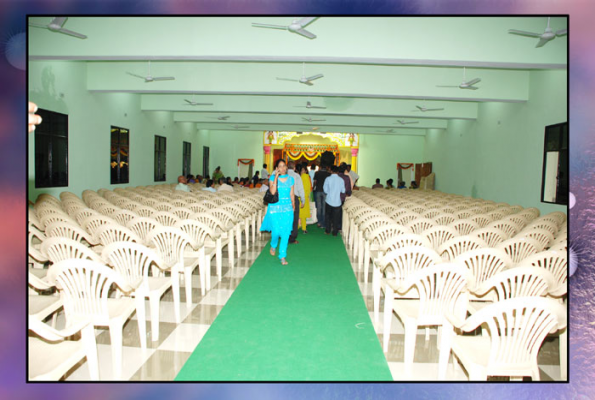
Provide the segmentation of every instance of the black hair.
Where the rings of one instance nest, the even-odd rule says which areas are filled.
[[[263,168],[267,168],[267,164],[263,164]]]
[[[278,169],[279,164],[282,162],[286,164],[287,166],[287,164],[284,159],[281,158],[277,160],[276,161],[274,165],[275,170],[277,167]]]
[[[331,166],[331,172],[333,173],[337,173],[338,171],[338,167],[336,165],[332,165],[334,166]]]
[[[214,183],[212,179],[208,179],[206,183],[206,187],[212,187],[213,183]]]
[[[224,177],[220,177],[222,178],[219,178],[218,182],[220,185],[223,180],[223,183],[226,183],[226,178]]]
[[[345,173],[346,169],[346,166],[343,164],[341,164],[338,168],[338,172],[341,173]]]
[[[377,185],[378,184],[380,183],[380,179],[378,177],[376,180]]]

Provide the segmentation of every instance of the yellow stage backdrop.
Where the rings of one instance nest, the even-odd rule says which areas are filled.
[[[284,157],[286,156],[290,159],[298,159],[303,157],[309,160],[314,160],[325,151],[331,151],[335,154],[337,162],[345,162],[352,165],[352,170],[357,171],[357,160],[359,148],[359,134],[355,133],[337,133],[303,132],[263,131],[263,141],[264,161],[268,166],[269,172],[272,171],[275,150],[281,150]]]

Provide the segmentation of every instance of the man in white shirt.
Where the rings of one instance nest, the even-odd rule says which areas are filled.
[[[311,180],[311,184],[313,185],[315,172],[316,172],[316,167],[317,167],[315,163],[312,163],[311,167],[310,165],[309,175]]]
[[[226,179],[224,178],[220,178],[219,181],[219,187],[217,190],[218,192],[223,191],[228,191],[232,192],[234,191],[233,187],[225,183]]]
[[[182,175],[178,177],[178,184],[175,188],[175,190],[186,191],[184,192],[189,192],[191,191],[188,185],[187,184],[187,178]]]
[[[300,176],[295,171],[295,161],[290,161],[287,163],[288,167],[287,174],[294,178],[294,191],[296,204],[299,197],[300,207],[295,206],[294,213],[293,229],[289,239],[290,244],[299,242],[297,240],[298,232],[299,212],[301,207],[302,209],[305,205],[305,193],[302,180]]]
[[[206,187],[201,190],[206,191],[207,191],[215,193],[217,191],[212,187],[213,185],[213,180],[209,179],[206,183]]]
[[[268,181],[270,177],[270,175],[268,172],[267,168],[267,164],[263,164],[263,169],[261,170],[260,177],[262,179],[264,179]]]
[[[359,175],[351,169],[351,164],[347,164],[347,167],[348,173],[352,181],[352,190],[355,185],[357,180],[359,179]]]

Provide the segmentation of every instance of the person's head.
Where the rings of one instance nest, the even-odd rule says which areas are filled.
[[[269,166],[267,164],[263,164],[263,168],[265,169]]]
[[[209,188],[207,187],[212,187],[214,182],[213,181],[212,179],[208,179],[206,183],[206,187]]]
[[[221,167],[219,166],[217,166],[215,170],[215,172],[219,172]]]
[[[348,173],[350,170],[351,172],[351,164],[348,164],[346,165]]]
[[[380,184],[380,180],[378,177],[376,180],[376,184]]]
[[[331,173],[335,174],[338,173],[339,168],[335,165],[331,166],[330,169]]]
[[[341,162],[339,166],[340,167],[346,167],[347,163],[346,165],[346,162]]]
[[[187,178],[182,175],[181,174],[178,178],[178,182],[183,184],[187,184]]]
[[[187,181],[191,180],[192,178],[193,180],[193,176],[189,174],[186,176]]]
[[[312,163],[310,167],[311,170],[314,171],[316,170],[317,166],[315,163]]]
[[[238,177],[235,177],[234,180],[234,182],[238,182]]]
[[[400,181],[399,184],[399,186],[405,186],[405,182],[404,181]]]
[[[286,174],[288,168],[288,164],[283,159],[279,159],[274,163],[276,164],[274,166],[276,171],[278,169],[280,174],[282,175]]]
[[[258,177],[260,173],[258,172],[260,171],[256,171],[255,176],[256,177]]]
[[[411,181],[411,187],[416,188],[418,187],[417,183],[415,182],[417,181]]]
[[[341,164],[338,168],[338,172],[341,174],[344,174],[346,170],[346,168],[345,164]]]
[[[386,183],[387,183],[387,186],[391,186],[392,188],[393,183],[393,179],[388,179]]]
[[[226,181],[227,180],[223,177],[219,178],[218,181],[219,185],[221,185],[225,183]]]
[[[231,185],[232,181],[231,182],[231,177],[227,177],[226,179],[226,183],[230,185]]]
[[[295,161],[290,161],[286,164],[288,169],[295,169],[296,164]]]

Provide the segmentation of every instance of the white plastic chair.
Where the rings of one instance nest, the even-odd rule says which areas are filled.
[[[508,234],[501,230],[497,228],[491,227],[486,227],[477,230],[472,233],[471,236],[475,236],[484,241],[489,248],[495,248],[501,243],[508,239]]]
[[[52,237],[46,239],[42,245],[42,252],[47,255],[48,259],[54,264],[69,259],[88,259],[100,263],[102,263],[100,256],[88,247],[74,240],[61,237]]]
[[[28,336],[28,376],[30,381],[57,381],[86,357],[91,380],[99,380],[97,349],[93,327],[88,319],[79,320],[62,330],[57,330],[46,325],[35,317],[29,316],[28,323],[29,330],[35,332],[39,337]],[[63,340],[74,335],[81,331],[81,339],[77,341]]]
[[[438,225],[423,232],[422,236],[426,237],[430,243],[432,248],[437,251],[443,243],[454,238],[459,236],[459,233],[453,228],[446,226]]]
[[[473,281],[470,281],[469,289],[472,293],[487,280],[504,270],[510,268],[513,264],[512,259],[504,252],[500,250],[489,248],[479,248],[458,255],[455,259],[456,262],[467,267],[473,277]],[[473,296],[471,299],[476,300]]]
[[[530,238],[522,237],[514,237],[516,238],[509,239],[499,244],[496,248],[504,251],[510,256],[515,265],[531,255],[536,254],[539,248],[540,248],[540,244],[534,240]]]
[[[447,314],[448,322],[463,332],[472,332],[483,324],[487,324],[489,335],[478,336],[452,335],[452,330],[445,325],[443,331],[443,348],[450,340],[453,354],[459,359],[469,374],[469,379],[473,381],[486,380],[488,376],[531,376],[534,381],[540,379],[537,358],[540,347],[549,332],[565,328],[567,320],[566,311],[564,307],[552,299],[537,297],[516,297],[487,306],[464,321],[452,314]]]
[[[470,236],[458,236],[443,243],[438,249],[438,253],[445,261],[453,260],[458,256],[468,251],[474,250],[480,248],[487,247],[484,241],[476,237]]]
[[[384,313],[383,350],[387,353],[389,344],[392,315],[393,310],[405,326],[405,352],[404,361],[406,379],[411,377],[418,326],[436,326],[441,327],[445,321],[445,314],[450,312],[461,317],[465,316],[467,296],[464,292],[466,288],[468,271],[465,267],[454,264],[438,264],[417,271],[409,276],[397,286],[395,281],[387,281],[385,291],[386,295]],[[446,362],[450,353],[450,348],[442,346],[440,350],[440,366],[439,379],[444,379],[446,374]],[[415,287],[419,295],[419,300],[401,299],[394,299],[390,294],[395,292],[404,294]]]
[[[154,230],[162,226],[161,224],[154,219],[150,217],[138,217],[130,221],[129,221],[126,227],[136,234],[142,241],[146,245],[150,244],[147,240],[150,233]]]
[[[103,264],[94,261],[82,259],[68,259],[55,264],[48,270],[48,282],[55,282],[62,294],[67,326],[81,319],[90,319],[93,326],[105,326],[109,327],[111,343],[114,378],[119,379],[122,373],[122,334],[123,326],[135,310],[137,311],[140,341],[142,349],[146,349],[146,339],[145,316],[138,313],[143,311],[137,308],[133,299],[129,297],[109,298],[110,289],[114,284],[127,294],[133,290],[122,276]]]
[[[149,267],[153,265],[159,267],[160,265],[158,258],[154,251],[138,243],[128,242],[115,242],[108,245],[103,249],[102,258],[112,265],[117,272],[126,279],[130,286],[135,288],[132,295],[140,299],[140,305],[137,300],[137,305],[144,307],[144,298],[148,298],[150,304],[152,339],[154,342],[159,340],[159,304],[160,299],[167,290],[172,287],[172,282],[171,278],[163,276],[149,276]]]
[[[412,233],[417,234],[421,234],[427,230],[436,226],[436,224],[434,220],[426,218],[419,218],[410,222],[406,225],[411,231]]]
[[[469,219],[464,219],[453,222],[447,226],[454,228],[458,232],[460,236],[471,235],[472,233],[480,228],[479,224]]]

